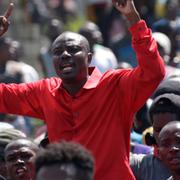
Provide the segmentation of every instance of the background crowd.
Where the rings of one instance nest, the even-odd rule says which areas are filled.
[[[131,36],[127,24],[126,19],[117,11],[109,0],[27,0],[15,0],[14,3],[16,7],[13,12],[10,18],[11,23],[8,31],[4,36],[0,38],[0,83],[22,83],[33,82],[45,77],[57,76],[53,67],[52,60],[51,45],[55,38],[64,31],[71,31],[79,33],[86,37],[90,44],[91,53],[93,52],[91,66],[96,66],[103,73],[110,69],[117,69],[132,68],[137,66],[137,60],[131,42]],[[180,0],[134,0],[136,7],[142,18],[152,30],[152,34],[158,45],[158,49],[164,61],[165,65],[166,74],[163,80],[150,98],[146,102],[141,109],[135,113],[133,126],[131,132],[131,141],[130,164],[136,179],[143,180],[165,180],[174,178],[176,180],[180,177],[180,141],[173,140],[174,131],[180,133],[179,123],[180,119]],[[0,114],[0,147],[2,147],[1,162],[2,166],[0,173],[2,176],[7,177],[7,173],[3,165],[6,160],[8,167],[8,174],[12,175],[11,179],[15,179],[11,164],[18,155],[11,154],[14,148],[28,147],[28,152],[24,152],[28,160],[36,154],[39,148],[47,148],[48,151],[38,155],[37,162],[37,179],[44,179],[46,173],[49,169],[42,170],[44,163],[53,165],[54,169],[53,175],[56,177],[55,173],[56,169],[54,162],[62,161],[62,154],[72,160],[72,154],[76,155],[77,152],[72,152],[71,148],[76,149],[76,144],[69,144],[65,142],[61,145],[47,146],[49,142],[46,125],[38,119],[30,117],[11,114]],[[77,149],[86,153],[80,157],[78,155],[80,167],[92,178],[94,162],[92,155],[80,146]],[[168,142],[174,143],[176,147],[172,153],[177,154],[176,159],[177,162],[169,163],[163,153],[165,148],[169,147]],[[0,0],[0,12],[4,12],[9,2]],[[82,179],[87,176],[80,173],[79,168],[75,170],[70,166],[72,172],[76,172]],[[53,156],[52,152],[56,152],[64,148],[67,154],[61,152]],[[167,130],[170,134],[166,141],[162,138]],[[21,167],[15,171],[20,176],[24,168]],[[31,138],[28,140],[24,140],[25,137]],[[30,172],[25,175],[32,176]],[[82,165],[83,160],[86,164]],[[174,124],[170,122],[175,120]],[[46,156],[43,160],[42,156]]]

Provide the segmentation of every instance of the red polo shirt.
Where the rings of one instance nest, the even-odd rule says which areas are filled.
[[[164,76],[164,68],[163,63],[157,51],[157,47],[155,42],[151,36],[151,32],[146,26],[145,21],[141,21],[132,26],[130,30],[133,37],[133,45],[139,61],[139,66],[132,70],[111,70],[102,75],[98,70],[93,68],[89,70],[90,77],[82,89],[74,96],[70,96],[62,87],[62,81],[58,78],[53,78],[41,80],[33,83],[16,85],[14,84],[8,85],[0,84],[0,111],[37,117],[44,120],[47,125],[49,138],[51,142],[55,141],[59,141],[63,139],[75,141],[80,143],[92,151],[95,158],[96,165],[95,180],[133,180],[134,178],[129,167],[129,150],[130,132],[134,113],[142,106],[155,89]]]

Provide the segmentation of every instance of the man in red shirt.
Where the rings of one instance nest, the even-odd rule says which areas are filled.
[[[78,34],[70,32],[65,32],[58,36],[52,45],[53,61],[56,72],[59,78],[54,77],[42,80],[32,83],[15,85],[17,84],[0,84],[0,111],[14,114],[18,114],[32,116],[42,119],[47,124],[48,134],[50,142],[65,140],[74,141],[83,145],[92,152],[95,158],[95,180],[131,180],[135,179],[129,166],[130,134],[134,114],[145,102],[148,99],[164,77],[164,68],[163,61],[159,54],[156,43],[152,37],[151,30],[147,27],[145,22],[141,20],[132,0],[113,0],[113,4],[120,12],[126,16],[130,26],[129,30],[132,35],[132,44],[136,53],[139,64],[135,69],[111,70],[102,74],[95,68],[88,68],[92,55],[89,50],[89,45],[86,39],[82,36]]]

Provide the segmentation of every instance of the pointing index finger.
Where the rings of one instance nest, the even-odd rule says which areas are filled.
[[[12,12],[14,5],[13,3],[10,3],[5,13],[4,12],[4,17],[8,19],[10,16]]]

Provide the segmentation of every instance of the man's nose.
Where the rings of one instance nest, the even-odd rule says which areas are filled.
[[[22,158],[18,158],[16,161],[16,164],[24,164],[25,162]]]
[[[71,56],[71,54],[66,50],[64,51],[63,52],[61,56],[61,58],[66,58]]]

